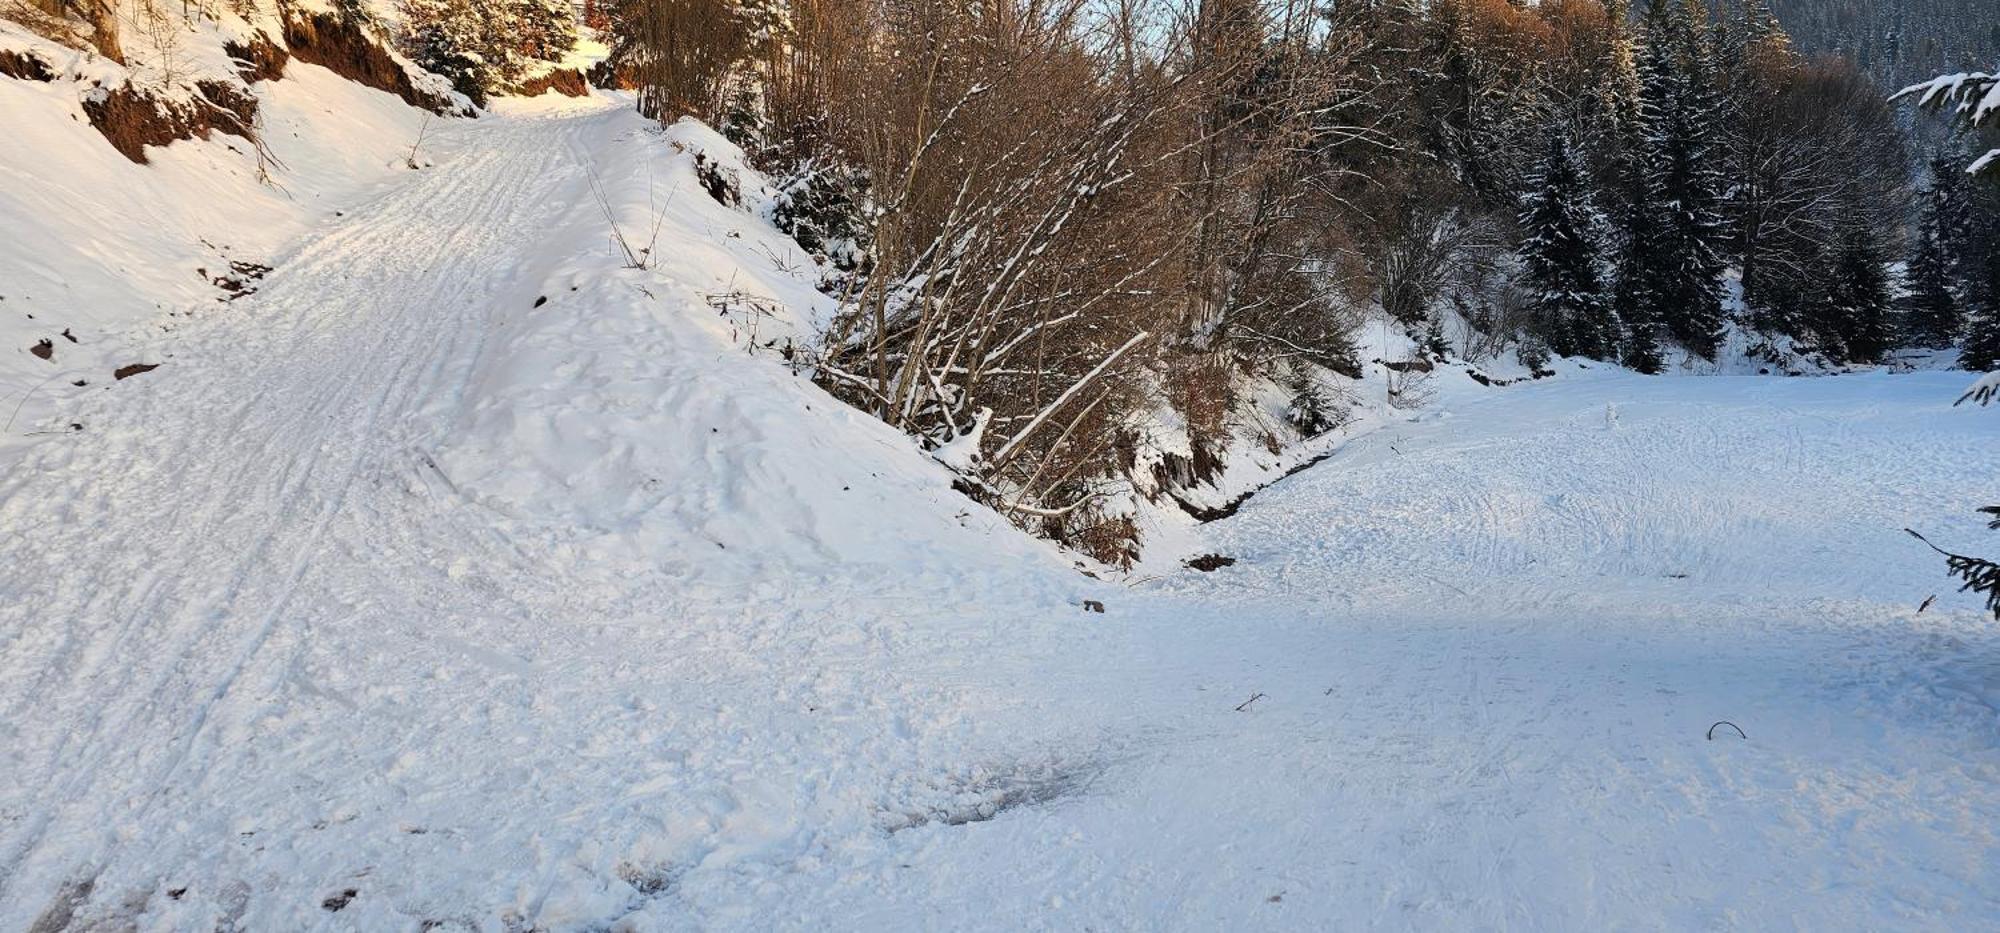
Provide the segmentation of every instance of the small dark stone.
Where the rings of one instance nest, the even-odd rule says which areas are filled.
[[[539,296],[533,304],[533,307],[538,308],[546,304],[548,300],[547,296]]]
[[[142,364],[130,364],[116,369],[113,374],[116,380],[121,380],[157,369],[159,364]]]
[[[66,328],[60,335],[72,343],[77,343],[78,341],[76,337],[72,334],[70,330]]]
[[[344,889],[341,893],[326,898],[322,903],[322,908],[330,912],[337,912],[345,908],[359,892],[355,888]]]
[[[44,360],[51,360],[53,356],[53,344],[51,340],[47,339],[43,339],[30,348],[30,352],[37,357]]]
[[[1082,605],[1085,611],[1099,613],[1105,613],[1105,607],[1102,602],[1095,600],[1083,600]]]

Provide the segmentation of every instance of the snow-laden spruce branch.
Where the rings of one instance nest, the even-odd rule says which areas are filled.
[[[1920,107],[1939,110],[1949,109],[1955,117],[1972,126],[1985,125],[2000,109],[2000,74],[1984,72],[1963,72],[1938,76],[1900,90],[1891,99],[1915,98]],[[2000,148],[1994,148],[1977,157],[1967,166],[1967,172],[1976,174],[2000,165]]]

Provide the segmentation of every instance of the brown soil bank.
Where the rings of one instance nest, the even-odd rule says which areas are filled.
[[[33,53],[0,50],[0,75],[19,79],[43,82],[53,81],[56,73],[52,65]]]
[[[146,146],[164,146],[176,140],[209,136],[214,130],[253,140],[257,100],[231,84],[206,80],[196,86],[203,100],[188,102],[170,100],[124,85],[85,97],[82,106],[92,125],[122,154],[135,163],[146,163]]]
[[[260,31],[245,43],[228,42],[224,46],[224,50],[230,57],[235,68],[246,84],[253,84],[259,81],[279,79],[290,56],[286,49],[282,48]]]
[[[405,70],[382,45],[359,25],[332,13],[309,13],[287,12],[285,22],[285,41],[293,58],[303,62],[319,65],[358,83],[395,94],[409,104],[440,114],[474,115],[468,110],[462,110],[447,96],[419,89]]]

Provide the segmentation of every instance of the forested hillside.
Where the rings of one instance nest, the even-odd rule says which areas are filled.
[[[1942,73],[1990,69],[2000,42],[2000,18],[1985,0],[1770,0],[1770,5],[1804,52],[1844,56],[1886,85],[1899,87]]]

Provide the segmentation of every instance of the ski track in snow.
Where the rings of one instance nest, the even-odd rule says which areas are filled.
[[[0,744],[0,928],[469,929],[1140,929],[1770,927],[1981,928],[2000,924],[2000,640],[1962,597],[1914,607],[1949,584],[1903,524],[1978,542],[2000,419],[1949,408],[1959,376],[1778,379],[1591,376],[1446,398],[1442,411],[1386,426],[1198,533],[1236,566],[1125,586],[1055,578],[1045,565],[942,579],[929,564],[905,581],[803,574],[733,591],[628,564],[584,574],[562,535],[498,513],[440,466],[499,318],[527,307],[549,266],[534,233],[590,213],[581,164],[614,118],[591,107],[452,126],[438,146],[457,155],[334,224],[279,263],[261,291],[159,340],[164,366],[102,392],[78,414],[86,432],[37,446],[0,484]],[[1702,736],[1719,719],[1740,723],[1750,740]],[[1107,602],[1104,616],[1076,611],[1075,591]]]
[[[296,598],[356,486],[380,485],[384,471],[411,467],[407,451],[421,408],[452,403],[483,330],[480,307],[515,243],[509,232],[532,228],[549,214],[550,170],[561,150],[544,145],[547,128],[511,124],[488,153],[399,190],[286,260],[287,272],[240,311],[255,323],[219,317],[182,333],[164,370],[119,391],[119,405],[101,407],[80,444],[45,448],[44,459],[13,475],[1,521],[35,533],[10,536],[2,559],[27,586],[14,605],[44,625],[9,625],[17,635],[5,652],[6,720],[20,724],[53,707],[87,712],[76,730],[18,736],[17,789],[52,788],[51,798],[71,806],[109,803],[97,831],[111,833],[179,806],[212,766],[221,725],[210,720],[241,679],[270,677],[277,654],[302,647]],[[66,814],[46,809],[7,828],[7,894],[42,877],[40,858],[93,844],[88,829],[57,842],[46,831]]]

